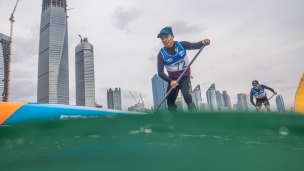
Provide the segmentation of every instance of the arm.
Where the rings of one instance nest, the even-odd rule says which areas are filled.
[[[253,100],[253,94],[251,90],[250,93],[250,101],[253,105],[254,106],[256,107],[256,105]]]
[[[165,64],[161,53],[159,52],[157,59],[157,62],[158,74],[162,79],[166,81],[170,84],[172,80],[172,79],[167,76],[164,72],[164,66]]]
[[[202,41],[195,43],[191,43],[186,41],[182,41],[180,42],[179,42],[184,49],[189,50],[193,50],[200,49],[203,45]]]
[[[277,92],[273,90],[273,89],[267,86],[263,85],[261,85],[262,88],[267,89],[274,93],[275,94],[277,94]]]
[[[199,49],[204,45],[208,45],[210,44],[210,40],[209,39],[205,39],[196,43],[192,43],[185,41],[180,42],[180,43],[184,49],[189,50],[194,50]]]

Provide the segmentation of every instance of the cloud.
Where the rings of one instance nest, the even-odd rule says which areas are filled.
[[[157,60],[158,52],[159,52],[162,47],[163,49],[163,44],[161,43],[159,44],[157,45],[159,46],[155,46],[152,48],[153,54],[149,56],[151,57],[148,57],[148,60],[156,61]]]
[[[203,24],[192,24],[192,25],[188,23],[185,21],[173,21],[171,24],[171,25],[173,29],[173,33],[176,34],[182,35],[185,34],[199,34],[201,33],[207,29],[207,27],[202,25]]]
[[[157,55],[150,55],[152,56],[148,57],[148,60],[155,61],[157,60]]]
[[[205,82],[201,83],[202,86],[207,87],[211,86],[213,84],[209,81],[207,82]]]
[[[131,31],[131,29],[129,27],[130,23],[134,22],[139,16],[141,13],[141,11],[137,9],[133,8],[131,8],[128,10],[123,9],[123,8],[118,6],[112,15],[113,25],[122,30],[126,32],[126,33],[130,33]]]

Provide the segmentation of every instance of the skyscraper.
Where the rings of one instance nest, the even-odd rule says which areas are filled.
[[[209,111],[209,105],[206,103],[201,103],[200,106],[200,111]]]
[[[188,107],[184,100],[185,99],[181,96],[179,97],[177,97],[175,104],[177,107],[177,111],[186,112],[188,111]]]
[[[202,102],[201,91],[199,83],[194,89],[192,92],[192,100],[194,103],[196,107],[197,111],[200,111],[200,106]]]
[[[168,84],[168,83],[158,76],[158,74],[155,74],[151,80],[152,84],[152,91],[153,95],[154,109],[158,108],[157,107],[160,103],[164,97],[165,97]],[[167,104],[167,100],[165,100],[162,104],[159,109],[159,111],[163,110],[167,110],[168,108]]]
[[[237,100],[238,98],[237,105],[237,110],[240,111],[249,111],[250,109],[249,102],[250,104],[249,99],[249,95],[242,93],[238,94],[237,95]]]
[[[285,112],[285,107],[282,95],[279,94],[276,98],[276,103],[278,112]]]
[[[5,95],[8,90],[8,85],[6,80],[8,79],[8,61],[10,37],[0,33],[0,93],[1,97],[0,101],[6,101],[6,99],[7,99]]]
[[[115,88],[114,91],[110,88],[111,89],[107,90],[107,99],[108,109],[111,109],[122,110],[121,92],[121,89]]]
[[[38,74],[38,80],[37,101],[40,102],[52,103],[61,104],[69,104],[69,76],[68,53],[68,41],[67,18],[66,11],[67,9],[66,0],[42,0],[42,9],[40,31],[39,51]]]
[[[216,97],[218,108],[223,107],[224,107],[224,103],[223,99],[222,94],[220,91],[216,91]]]
[[[217,101],[216,99],[216,95],[215,84],[213,83],[209,88],[206,93],[208,105],[209,105],[209,110],[212,111],[218,111]]]
[[[231,101],[230,97],[227,93],[227,91],[222,91],[222,95],[224,104],[224,107],[228,107],[229,110],[232,110]]]
[[[83,38],[85,39],[79,44],[75,47],[75,64],[76,86],[76,105],[81,106],[87,106],[94,107],[95,105],[95,87],[94,66],[94,56],[93,45],[89,43],[87,38]]]

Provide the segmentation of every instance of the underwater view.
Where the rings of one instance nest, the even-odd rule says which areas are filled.
[[[0,127],[0,165],[1,171],[13,171],[17,170],[28,171],[71,170],[75,171],[90,170],[138,170],[142,171],[169,170],[250,170],[254,171],[261,170],[287,170],[300,171],[304,170],[304,116],[296,114],[262,113],[168,113],[157,114],[108,116],[88,118],[65,118],[61,120],[47,121],[39,121]]]

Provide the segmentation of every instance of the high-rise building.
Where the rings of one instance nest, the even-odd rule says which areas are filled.
[[[7,97],[5,96],[8,90],[8,86],[7,82],[8,76],[8,62],[10,37],[0,33],[0,93],[1,97],[0,101],[6,101]]]
[[[144,112],[148,109],[145,108],[145,104],[144,103],[140,103],[139,101],[139,103],[132,105],[134,106],[128,107],[128,111],[143,112]]]
[[[222,95],[224,104],[224,107],[228,107],[228,110],[232,110],[231,101],[230,97],[227,93],[227,91],[222,91]]]
[[[285,112],[285,107],[282,95],[279,94],[276,98],[276,103],[278,112]]]
[[[37,101],[42,102],[60,104],[69,104],[69,76],[68,53],[68,36],[67,15],[66,13],[67,9],[66,0],[42,0],[42,9],[40,31],[39,51],[38,74],[38,80]]]
[[[97,103],[96,101],[95,103],[95,107],[98,108],[102,108],[102,105]]]
[[[237,104],[233,104],[233,109],[231,109],[236,111],[238,109],[238,105]]]
[[[214,112],[218,111],[217,101],[216,99],[216,95],[215,84],[213,83],[209,88],[206,93],[208,105],[209,105],[209,110]]]
[[[188,111],[188,107],[184,100],[185,99],[181,96],[179,97],[177,97],[175,104],[177,107],[177,111],[186,112]]]
[[[200,111],[209,111],[209,105],[206,103],[201,103],[200,106]]]
[[[224,103],[222,93],[220,91],[216,91],[216,99],[218,108],[223,107],[224,107]]]
[[[192,92],[192,100],[194,103],[196,107],[197,111],[200,111],[200,104],[202,103],[202,99],[200,85],[198,84],[194,89]]]
[[[238,98],[237,105],[237,110],[240,111],[248,111],[252,110],[250,108],[250,104],[249,95],[242,93],[238,94],[237,95],[237,100]]]
[[[81,106],[87,106],[94,107],[95,105],[95,87],[94,66],[94,56],[93,45],[89,43],[87,38],[84,38],[82,42],[75,47],[75,64],[76,86],[76,105]]]
[[[160,103],[164,97],[165,97],[168,84],[168,83],[158,76],[158,74],[155,74],[151,80],[152,84],[153,99],[154,105],[154,109],[158,108],[157,107]],[[168,109],[167,102],[167,100],[165,100],[162,104],[159,109],[159,111],[166,110]]]
[[[107,99],[108,109],[111,109],[122,110],[121,92],[121,89],[115,88],[114,91],[110,88],[111,89],[107,90]]]

